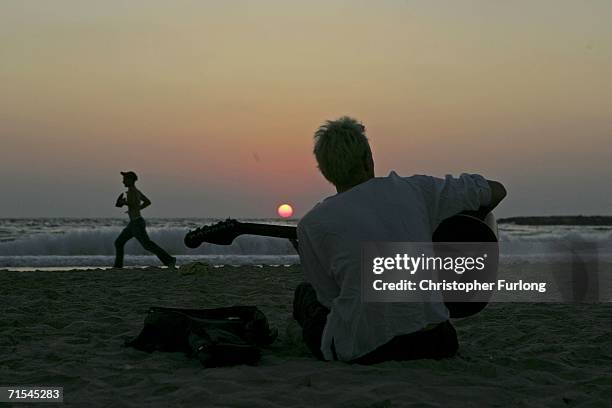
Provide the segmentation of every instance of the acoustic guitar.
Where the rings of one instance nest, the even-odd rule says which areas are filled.
[[[239,235],[254,235],[283,238],[297,241],[297,228],[293,226],[241,222],[231,218],[211,225],[207,225],[188,232],[184,239],[185,245],[190,248],[196,248],[204,242],[219,245],[230,245]],[[435,231],[432,237],[432,242],[498,242],[497,224],[492,212],[484,216],[476,212],[464,212],[444,220]],[[461,318],[471,316],[483,310],[489,302],[455,302],[447,301],[446,305],[452,318]],[[496,273],[499,258],[498,245],[497,252],[492,255],[496,258],[488,260],[489,265],[493,265],[493,269]],[[459,282],[462,278],[468,280],[470,279],[465,273],[456,277]]]

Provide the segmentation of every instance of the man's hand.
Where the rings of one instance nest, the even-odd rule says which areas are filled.
[[[116,202],[115,206],[119,208],[127,204],[126,200],[124,196],[124,193],[121,193],[117,199]]]
[[[500,183],[496,181],[491,180],[487,180],[491,191],[491,199],[489,205],[480,207],[478,210],[472,211],[465,211],[461,213],[471,215],[484,220],[488,214],[492,212],[495,207],[507,196],[507,192],[504,186]]]
[[[504,186],[499,182],[491,180],[487,180],[491,191],[491,198],[490,203],[487,209],[489,212],[493,210],[506,196],[507,192]]]

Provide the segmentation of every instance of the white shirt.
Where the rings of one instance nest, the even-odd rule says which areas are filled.
[[[349,361],[369,353],[398,335],[416,332],[431,324],[440,323],[449,319],[448,311],[442,301],[418,303],[361,303],[361,243],[370,241],[430,242],[433,233],[441,221],[464,210],[476,210],[481,206],[489,204],[491,193],[487,182],[482,176],[463,174],[458,178],[448,176],[444,179],[420,175],[402,178],[392,171],[387,177],[373,178],[346,191],[327,198],[317,205],[300,220],[297,231],[301,263],[306,281],[313,285],[319,302],[330,309],[322,338],[321,350],[326,360],[333,360],[332,341],[338,360]]]

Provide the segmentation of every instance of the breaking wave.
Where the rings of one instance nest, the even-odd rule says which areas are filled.
[[[114,255],[114,241],[120,232],[122,228],[106,227],[96,229],[74,229],[65,233],[48,233],[34,235],[24,239],[19,239],[0,243],[0,256],[39,256],[46,255],[69,256],[96,255]],[[195,249],[187,248],[183,242],[187,229],[175,228],[147,228],[150,238],[170,253],[177,255],[295,255],[295,250],[289,241],[285,239],[254,236],[239,236],[232,244],[227,246],[204,244]],[[149,255],[136,240],[132,239],[126,245],[125,250],[127,255]]]

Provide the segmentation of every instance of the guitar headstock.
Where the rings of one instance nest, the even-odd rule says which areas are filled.
[[[190,248],[196,248],[204,242],[220,245],[230,245],[237,236],[241,235],[240,227],[241,223],[234,219],[229,219],[229,218],[224,221],[218,222],[212,225],[207,225],[188,232],[185,237],[184,240],[185,245]]]

